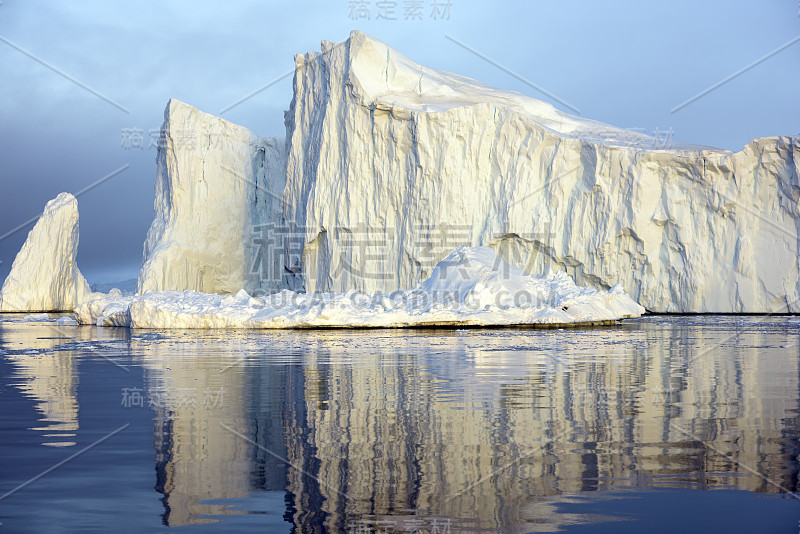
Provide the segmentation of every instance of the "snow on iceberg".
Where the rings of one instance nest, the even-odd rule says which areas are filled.
[[[103,326],[130,326],[136,328],[256,328],[264,329],[318,327],[399,327],[441,325],[519,325],[593,323],[640,316],[646,311],[618,287],[605,291],[579,287],[563,272],[534,277],[503,261],[488,247],[462,247],[455,250],[437,265],[431,277],[413,289],[384,293],[365,294],[355,290],[328,294],[298,293],[286,290],[261,298],[253,298],[245,290],[226,296],[192,291],[163,290],[132,297],[107,297],[84,303],[76,310],[79,323]]]
[[[77,199],[69,193],[62,193],[47,203],[41,216],[30,232],[16,257],[0,291],[0,312],[69,311],[79,303],[90,297],[91,291],[85,279],[77,267],[76,258],[79,236]]]

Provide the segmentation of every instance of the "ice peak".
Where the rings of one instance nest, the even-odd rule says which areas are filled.
[[[8,312],[19,311],[49,311],[72,310],[90,291],[86,281],[78,269],[76,263],[78,240],[78,203],[74,195],[64,192],[47,203],[39,219],[31,231],[14,261],[9,274],[0,290],[0,311]]]
[[[168,101],[165,110],[165,115],[175,110],[198,110],[195,107],[176,98],[172,97]]]
[[[53,199],[48,202],[45,207],[45,212],[52,211],[63,207],[67,207],[77,212],[77,200],[75,196],[68,192],[62,192]]]
[[[210,114],[206,113],[195,107],[176,98],[172,97],[168,101],[164,111],[164,115],[165,123],[169,123],[171,118],[182,116],[186,116],[197,113],[203,116],[218,118]],[[217,118],[221,121],[225,119]]]
[[[656,138],[637,131],[620,128],[575,116],[562,111],[545,101],[514,91],[494,88],[470,78],[449,72],[426,67],[412,60],[380,40],[360,30],[354,30],[344,43],[321,42],[321,51],[295,56],[296,68],[314,68],[318,61],[323,64],[322,71],[340,79],[364,105],[423,113],[443,112],[456,108],[487,104],[496,108],[513,110],[534,123],[561,136],[576,138],[601,145],[656,150],[711,150],[721,153],[728,152],[706,147],[676,143],[671,139]]]

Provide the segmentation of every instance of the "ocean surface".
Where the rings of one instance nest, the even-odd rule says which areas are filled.
[[[800,524],[800,317],[650,316],[613,326],[569,329],[487,329],[256,331],[174,331],[62,326],[41,316],[0,315],[0,532],[156,532],[177,529],[182,532],[345,532],[349,533],[436,532],[753,532],[798,534]]]

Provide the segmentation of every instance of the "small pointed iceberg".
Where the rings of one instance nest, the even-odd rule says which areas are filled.
[[[89,286],[77,266],[76,259],[79,236],[77,199],[70,193],[62,193],[47,203],[41,216],[31,231],[14,261],[0,292],[0,312],[26,312],[71,311],[91,293]]]

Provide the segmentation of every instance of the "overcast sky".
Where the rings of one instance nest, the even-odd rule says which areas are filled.
[[[341,43],[353,29],[362,29],[424,65],[466,75],[497,87],[519,91],[575,113],[534,88],[540,87],[580,110],[580,116],[640,131],[671,135],[674,140],[738,150],[753,137],[800,134],[800,40],[800,7],[797,0],[620,2],[420,0],[422,20],[406,18],[409,0],[396,0],[393,20],[378,19],[380,2],[289,0],[277,2],[73,2],[2,0],[0,7],[0,236],[41,212],[45,203],[62,191],[76,193],[124,165],[130,166],[79,197],[80,219],[79,265],[91,282],[134,278],[141,262],[142,244],[153,213],[155,149],[150,147],[150,132],[160,127],[166,102],[172,96],[214,114],[293,69],[293,54],[319,49],[320,39]],[[287,77],[221,115],[263,136],[284,134],[283,113],[291,99],[292,77]],[[0,241],[0,280],[5,277],[32,224]],[[144,148],[125,147],[125,128],[142,130]],[[747,70],[678,111],[670,110],[750,66]],[[491,60],[481,58],[447,38],[448,34]],[[785,48],[755,65],[751,65],[786,44]]]

